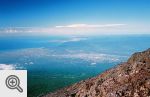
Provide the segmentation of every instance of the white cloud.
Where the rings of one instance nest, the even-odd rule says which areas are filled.
[[[12,33],[23,32],[48,32],[57,31],[57,33],[60,29],[57,28],[103,28],[118,27],[127,25],[125,24],[110,24],[96,25],[82,24],[73,24],[71,25],[62,26],[48,27],[12,27],[0,28],[0,32]]]
[[[15,70],[16,69],[15,65],[11,64],[0,64],[0,70]]]
[[[18,60],[19,61],[15,61],[16,63],[20,63],[18,64],[0,64],[0,69],[19,69],[26,68],[23,66],[28,65],[33,65],[38,63],[34,60],[35,58],[38,59],[45,58],[46,60],[49,59],[53,58],[56,59],[61,59],[65,58],[70,60],[71,59],[80,59],[84,61],[91,62],[93,66],[95,63],[102,62],[118,62],[123,61],[127,59],[127,56],[117,55],[101,53],[86,52],[81,50],[73,50],[67,49],[63,51],[65,52],[56,52],[58,51],[53,49],[39,48],[27,48],[29,49],[24,49],[11,51],[7,51],[3,53],[0,54],[0,58],[2,60],[1,58],[14,59],[14,58]],[[12,63],[14,63],[13,61]]]
[[[71,24],[73,25],[60,26],[56,26],[56,28],[101,28],[110,27],[114,27],[125,26],[127,24],[106,24],[100,25],[96,25],[82,24]]]
[[[144,33],[146,34],[150,33],[149,26],[150,28],[150,25],[142,24],[137,24],[139,23],[133,24],[117,23],[110,23],[106,24],[79,24],[63,25],[51,27],[12,27],[4,28],[0,28],[0,35],[91,35],[100,34],[98,35],[107,34],[141,34],[139,33],[144,34]]]
[[[105,54],[95,53],[77,53],[75,54],[69,54],[55,55],[52,56],[56,57],[65,58],[80,59],[87,61],[94,62],[94,64],[93,65],[98,62],[111,62],[109,63],[114,62],[119,62],[124,59],[128,57],[124,56],[120,56],[114,55]]]

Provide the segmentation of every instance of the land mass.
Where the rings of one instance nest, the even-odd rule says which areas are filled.
[[[72,85],[56,91],[57,92],[50,93],[42,97],[150,97],[150,49],[147,50],[142,52],[138,52],[134,54],[129,58],[127,62],[122,63],[113,68],[108,70],[101,74],[95,77],[84,80],[79,82]]]

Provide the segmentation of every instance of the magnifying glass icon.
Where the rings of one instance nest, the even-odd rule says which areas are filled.
[[[23,90],[20,86],[20,82],[19,78],[15,75],[11,75],[7,77],[5,82],[6,86],[10,89],[17,89],[21,94],[23,91]]]

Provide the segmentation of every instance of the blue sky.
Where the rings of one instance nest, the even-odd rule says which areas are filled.
[[[46,32],[52,34],[55,32],[59,34],[69,33],[73,34],[74,33],[81,34],[79,33],[89,34],[90,32],[94,32],[102,34],[105,32],[110,34],[117,33],[150,33],[149,26],[150,28],[150,0],[0,0],[0,32],[4,32],[0,34],[2,34],[6,31],[7,32],[15,32],[19,33],[32,32]]]

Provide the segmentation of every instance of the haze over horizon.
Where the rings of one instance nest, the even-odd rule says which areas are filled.
[[[0,3],[0,35],[5,35],[3,36],[12,35],[95,35],[100,34],[98,35],[109,34],[150,34],[150,18],[149,20],[150,15],[149,11],[150,9],[150,5],[149,7],[150,1],[148,0],[12,0],[1,0]]]

